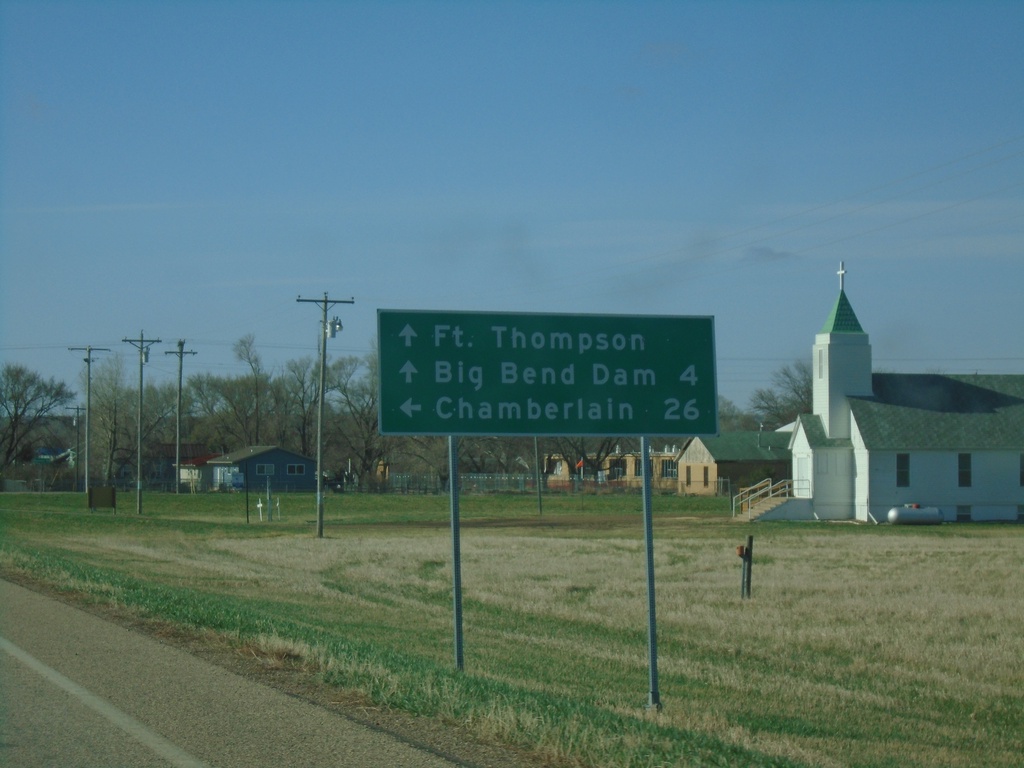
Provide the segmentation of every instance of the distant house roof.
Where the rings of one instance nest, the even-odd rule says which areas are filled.
[[[205,455],[182,460],[182,466],[188,466],[199,467],[204,466],[214,459],[218,458],[222,455],[218,453],[209,453]]]
[[[705,437],[695,438],[694,442],[702,444],[707,451],[716,462],[745,461],[788,461],[791,457],[789,446],[791,432],[763,431],[739,431],[723,433],[714,437]]]
[[[839,296],[820,333],[826,334],[849,333],[864,333],[864,332],[846,295],[845,291],[841,290]]]
[[[289,450],[281,448],[275,445],[265,445],[263,446],[252,446],[236,450],[214,459],[211,459],[209,463],[214,464],[233,464],[250,459],[275,451],[293,456],[308,461],[313,460]]]
[[[182,458],[182,464],[186,463],[184,459],[193,459],[202,456],[209,456],[210,452],[205,444],[199,443],[188,443],[184,442],[180,444],[180,454]],[[174,459],[177,454],[178,449],[175,443],[161,443],[157,448],[156,452],[160,457]]]
[[[869,450],[1024,450],[1024,375],[873,374],[873,397],[850,397],[850,404],[855,422]]]

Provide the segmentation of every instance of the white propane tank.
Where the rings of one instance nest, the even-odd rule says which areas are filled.
[[[917,504],[900,507],[894,507],[889,510],[887,517],[890,524],[915,525],[935,525],[940,524],[945,520],[942,513],[937,507],[921,507]]]

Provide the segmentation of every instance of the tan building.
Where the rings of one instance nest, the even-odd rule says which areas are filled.
[[[789,476],[791,461],[789,446],[792,430],[784,431],[743,431],[726,433],[713,437],[698,437],[690,441],[678,458],[680,493],[691,495],[733,495],[741,488],[753,485],[766,479],[778,480]]]
[[[755,484],[768,478],[775,480],[788,477],[791,461],[789,446],[792,431],[751,431],[726,433],[715,437],[692,438],[682,445],[666,445],[651,453],[652,475],[652,489],[658,493],[676,493],[682,495],[734,495],[739,488]],[[637,452],[611,454],[604,460],[602,468],[595,474],[590,466],[581,467],[578,459],[574,462],[559,456],[548,457],[548,490],[570,490],[578,486],[581,481],[588,487],[631,490],[639,490],[642,484],[641,462]]]
[[[579,458],[573,461],[560,456],[549,456],[547,460],[547,488],[553,491],[570,490],[578,486],[581,481],[589,488],[596,487],[609,489],[639,490],[643,483],[642,465],[639,454],[635,452],[625,452],[608,455],[602,463],[602,468],[595,473],[590,466],[580,466]],[[662,449],[651,451],[652,477],[652,491],[660,493],[680,493],[679,483],[678,462],[682,449],[679,445],[666,445]]]

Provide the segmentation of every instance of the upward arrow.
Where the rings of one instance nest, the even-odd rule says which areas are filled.
[[[413,328],[407,323],[399,334],[399,336],[403,337],[405,341],[405,346],[410,347],[412,343],[412,339],[416,337],[417,335]]]
[[[408,360],[404,366],[400,369],[400,373],[405,374],[407,384],[412,382],[412,375],[418,372],[414,365]]]

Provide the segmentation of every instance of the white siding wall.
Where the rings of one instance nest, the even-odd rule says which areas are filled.
[[[838,448],[819,449],[814,452],[814,508],[816,516],[821,519],[832,520],[841,520],[854,519],[853,479],[853,454],[851,450]]]
[[[1018,506],[1024,504],[1024,489],[1020,485],[1020,452],[973,452],[971,487],[959,487],[958,452],[906,451],[910,456],[910,486],[901,488],[896,487],[896,451],[874,451],[870,459],[870,512],[881,521],[892,507],[915,503],[939,508],[947,521],[956,521],[957,506],[971,506],[973,520],[1016,520]]]
[[[812,389],[814,413],[822,418],[829,438],[847,438],[851,436],[850,415],[848,396],[868,396],[872,394],[871,373],[871,348],[866,334],[818,334],[812,351],[813,359],[812,367],[813,383]]]
[[[852,426],[853,460],[853,494],[854,518],[859,521],[868,522],[884,522],[885,516],[880,517],[872,508],[872,500],[871,491],[872,487],[871,456],[865,445],[855,422]]]
[[[794,496],[798,498],[809,499],[813,497],[814,488],[813,475],[813,455],[802,428],[798,428],[791,443],[792,476],[794,481]]]

